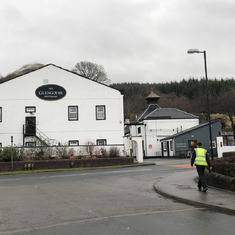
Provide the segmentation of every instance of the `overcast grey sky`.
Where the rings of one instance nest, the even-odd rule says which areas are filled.
[[[200,78],[204,76],[204,65],[203,54],[187,55],[187,49],[196,48],[207,51],[208,78],[227,78],[235,77],[235,0],[39,0],[0,0],[0,72],[3,77],[26,64],[37,62],[45,64],[52,63],[67,69],[72,69],[77,62],[87,61],[103,65],[112,83],[125,82],[156,83],[178,81],[192,77]]]

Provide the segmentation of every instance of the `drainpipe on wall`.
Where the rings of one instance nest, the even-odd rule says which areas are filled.
[[[148,156],[147,147],[147,143],[146,130],[146,124],[144,124],[145,132],[145,137],[144,135],[145,141],[145,147],[144,152],[145,150],[145,156]]]
[[[23,136],[23,148],[25,145],[25,141],[24,128],[24,124],[23,127],[23,132],[22,130]]]

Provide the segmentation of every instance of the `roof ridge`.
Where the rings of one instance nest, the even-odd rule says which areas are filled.
[[[96,81],[82,75],[72,71],[59,66],[52,63],[50,63],[45,65],[44,65],[36,69],[19,75],[14,77],[12,77],[8,79],[0,79],[0,84],[4,83],[9,81],[20,77],[26,75],[30,73],[35,72],[39,70],[49,66],[53,66],[55,67],[63,70],[73,74],[84,78],[97,83],[104,86],[108,87],[117,91],[121,93],[118,89],[112,87],[98,81]]]

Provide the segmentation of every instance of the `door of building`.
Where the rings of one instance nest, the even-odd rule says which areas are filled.
[[[170,155],[169,142],[168,140],[167,142],[167,157],[171,156]]]
[[[35,136],[36,134],[36,117],[26,117],[25,124],[25,135],[28,136]]]

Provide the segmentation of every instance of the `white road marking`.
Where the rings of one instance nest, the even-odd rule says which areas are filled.
[[[22,229],[11,231],[0,232],[1,235],[12,234],[17,233],[28,232],[38,230],[51,228],[59,226],[65,226],[74,224],[91,222],[96,221],[100,221],[110,219],[120,218],[129,217],[139,216],[144,215],[163,214],[168,213],[173,213],[189,211],[204,210],[206,209],[204,208],[189,208],[185,209],[161,211],[157,211],[137,213],[130,214],[114,215],[109,216],[105,217],[98,217],[94,218],[77,220],[75,221],[65,222],[54,224],[48,225],[32,228]]]
[[[145,169],[126,170],[110,171],[101,172],[97,172],[79,173],[74,174],[60,175],[51,175],[35,177],[33,175],[31,178],[43,179],[54,178],[58,178],[75,177],[81,175],[81,176],[94,175],[99,175],[106,174],[104,175],[113,174],[124,173],[141,172],[152,171],[152,169],[147,168]],[[0,179],[0,182],[4,182],[13,181],[21,180],[24,178],[13,178],[11,179]]]

